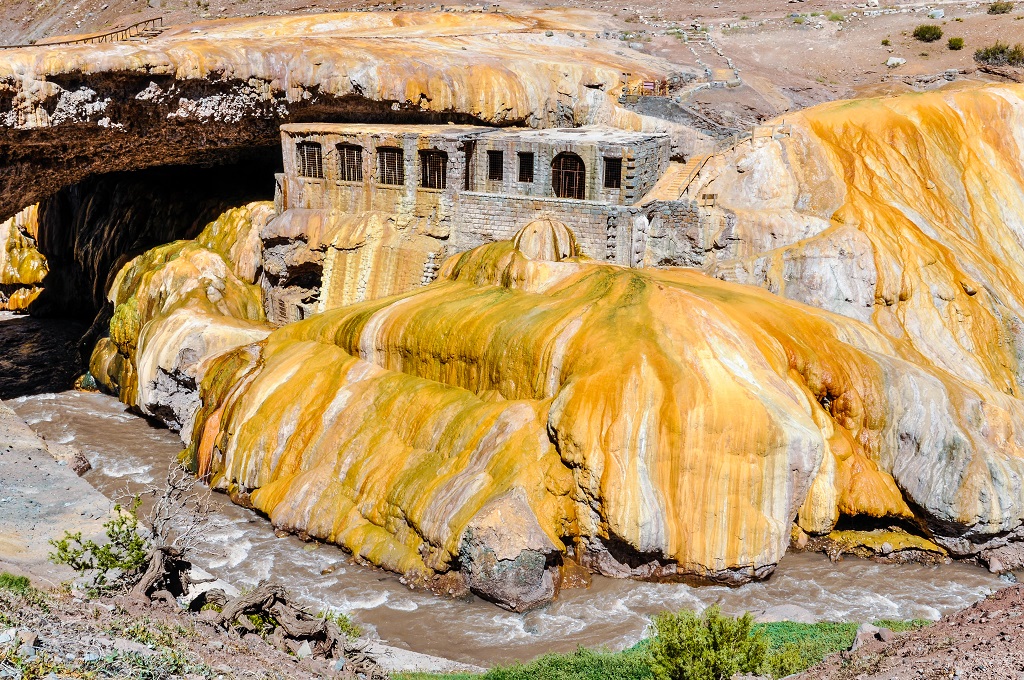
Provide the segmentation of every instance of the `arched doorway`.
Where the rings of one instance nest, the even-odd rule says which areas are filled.
[[[585,199],[586,172],[584,162],[577,154],[567,152],[557,154],[552,163],[552,184],[555,195],[560,198]]]

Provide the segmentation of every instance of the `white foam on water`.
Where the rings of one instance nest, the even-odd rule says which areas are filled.
[[[378,591],[370,593],[364,593],[362,597],[356,596],[343,596],[338,603],[341,608],[349,611],[374,609],[386,604],[389,599],[389,593],[385,591]]]
[[[119,479],[128,477],[133,481],[142,484],[147,484],[153,481],[154,477],[150,473],[153,468],[149,465],[133,463],[133,462],[115,458],[113,459],[104,460],[100,472],[106,476]]]
[[[982,598],[1003,584],[983,569],[960,564],[938,567],[915,565],[882,565],[850,557],[834,565],[821,555],[797,554],[786,557],[770,580],[737,588],[615,580],[596,577],[590,590],[566,590],[548,607],[524,614],[506,612],[478,599],[450,600],[403,586],[393,574],[349,563],[349,557],[335,546],[305,544],[293,537],[277,538],[267,519],[231,503],[221,494],[212,494],[216,525],[203,547],[210,552],[207,566],[214,574],[238,585],[252,586],[267,578],[283,582],[297,597],[317,609],[348,613],[366,630],[407,648],[480,665],[528,659],[549,651],[570,651],[579,645],[620,649],[633,645],[644,636],[651,616],[664,610],[699,609],[718,603],[726,613],[758,612],[780,604],[798,605],[820,620],[868,621],[883,618],[936,618]],[[90,393],[64,393],[12,399],[12,407],[43,436],[80,446],[96,468],[85,477],[108,496],[126,485],[138,490],[172,461],[182,447],[176,434],[150,426],[111,397]]]

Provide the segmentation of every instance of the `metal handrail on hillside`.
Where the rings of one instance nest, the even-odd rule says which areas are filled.
[[[780,124],[765,126],[754,126],[749,129],[734,134],[715,142],[711,153],[705,155],[702,161],[691,171],[679,196],[686,195],[691,185],[711,158],[728,152],[734,149],[740,144],[748,140],[772,138],[790,136],[793,128],[784,121]],[[764,134],[765,129],[768,133]]]
[[[53,46],[77,44],[89,44],[115,42],[141,36],[146,33],[163,30],[163,17],[156,17],[131,24],[131,25],[100,34],[96,34],[74,39],[43,43],[12,45],[0,45],[0,49],[22,48],[40,46]]]

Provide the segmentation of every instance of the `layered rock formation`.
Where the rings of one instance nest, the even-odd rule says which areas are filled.
[[[40,285],[48,272],[46,259],[39,251],[37,246],[38,226],[38,205],[33,205],[23,210],[13,217],[0,223],[0,310],[11,311],[24,311],[41,291]]]
[[[1021,394],[1021,269],[1024,222],[1024,90],[1019,86],[987,86],[921,95],[828,104],[786,118],[794,133],[788,138],[749,142],[710,162],[694,193],[716,193],[718,224],[729,224],[717,247],[686,254],[712,274],[723,279],[762,286],[780,295],[870,323],[889,340],[908,344],[919,357],[918,362],[942,371],[944,386],[953,379],[971,387],[983,412]],[[961,431],[944,447],[950,457],[963,458],[965,474],[949,476],[914,467],[896,479],[904,494],[930,512],[917,513],[930,522],[939,542],[956,555],[998,549],[1007,540],[998,533],[1017,529],[1016,510],[1022,503],[1015,464],[1020,438],[1018,419],[1012,418],[979,441]],[[986,489],[977,506],[965,515],[949,511],[951,499],[961,496],[965,487]],[[936,497],[931,504],[921,503],[916,490],[934,485]],[[1009,456],[1010,468],[978,454],[988,451]],[[854,433],[859,446],[877,446],[859,433]],[[712,243],[716,234],[707,233],[694,241]]]
[[[520,16],[477,12],[417,12],[357,13],[219,20],[171,28],[157,38],[108,44],[41,46],[0,51],[0,179],[0,219],[90,175],[169,164],[235,163],[247,148],[277,146],[279,125],[289,121],[474,122],[542,126],[606,123],[633,129],[668,125],[621,109],[616,100],[627,72],[632,80],[665,78],[674,70],[666,61],[626,49],[616,40],[600,38],[586,13],[539,11]],[[696,136],[677,127],[679,144],[689,144]]]
[[[101,386],[148,415],[157,417],[188,439],[199,402],[197,386],[204,374],[205,360],[231,348],[257,341],[267,335],[260,288],[255,285],[261,254],[259,232],[273,211],[270,203],[255,203],[226,212],[205,228],[195,241],[178,241],[151,250],[131,260],[115,278],[108,297],[113,307],[108,336],[100,339],[92,353],[90,372]]]
[[[827,535],[843,517],[911,526],[954,555],[995,560],[1010,553],[1024,521],[1024,403],[1018,398],[1017,287],[1024,205],[1020,91],[1005,86],[825,106],[799,116],[788,139],[763,141],[712,160],[700,184],[719,198],[706,212],[731,230],[718,248],[689,254],[726,282],[692,269],[631,269],[589,260],[563,225],[540,220],[509,241],[486,245],[446,260],[436,282],[393,296],[334,309],[272,331],[264,321],[257,276],[270,207],[255,205],[224,215],[196,241],[163,246],[128,264],[114,284],[111,332],[93,354],[93,372],[123,399],[183,430],[189,464],[214,486],[269,515],[276,526],[343,545],[362,558],[445,592],[469,589],[514,610],[528,609],[556,595],[561,567],[577,563],[610,576],[737,582],[768,576],[788,547],[793,522],[809,534]],[[1001,171],[986,173],[980,159]]]

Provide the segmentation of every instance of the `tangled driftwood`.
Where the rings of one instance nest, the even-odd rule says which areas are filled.
[[[335,667],[343,677],[371,680],[386,680],[389,676],[366,650],[367,642],[350,639],[335,621],[314,614],[294,603],[282,584],[265,583],[232,599],[222,590],[213,588],[195,595],[188,606],[192,612],[199,613],[209,604],[218,611],[213,623],[227,630],[241,630],[260,634],[269,643],[281,650],[298,656],[339,660]],[[192,565],[187,558],[194,550],[209,521],[208,491],[197,490],[194,481],[177,466],[168,470],[167,483],[163,488],[152,490],[157,500],[144,522],[151,528],[149,540],[151,547],[138,580],[131,586],[130,595],[138,599],[176,603],[176,598],[189,595],[194,588],[190,576]],[[249,619],[251,615],[264,625],[258,626]]]
[[[200,613],[208,604],[221,608],[214,622],[227,629],[235,627],[256,632],[255,627],[249,620],[248,616],[257,616],[273,624],[273,629],[266,638],[269,643],[288,653],[299,653],[305,643],[311,657],[344,660],[341,671],[368,680],[384,680],[389,677],[373,656],[366,651],[366,641],[351,640],[334,621],[315,615],[291,601],[287,591],[279,584],[265,583],[230,600],[221,589],[211,589],[197,595],[189,605],[191,611]]]

